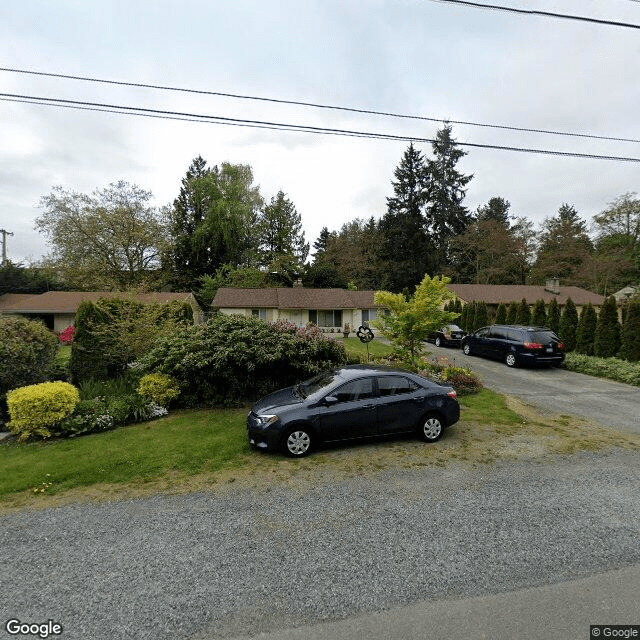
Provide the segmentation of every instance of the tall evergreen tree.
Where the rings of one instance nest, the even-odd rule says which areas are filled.
[[[509,216],[510,202],[501,197],[497,196],[491,198],[486,205],[478,206],[476,218],[481,221],[492,220],[498,223],[502,226],[508,229],[510,227]]]
[[[557,301],[554,297],[548,305],[548,326],[554,333],[558,334],[560,324],[561,314],[560,306],[558,305]]]
[[[576,335],[576,352],[586,355],[594,355],[595,337],[597,322],[597,315],[595,309],[591,303],[587,303],[581,309]]]
[[[536,301],[533,309],[532,318],[532,324],[536,326],[543,327],[547,325],[547,321],[546,308],[544,301],[540,299]]]
[[[507,312],[507,324],[511,325],[515,325],[517,320],[518,310],[518,303],[514,301],[509,304]]]
[[[606,298],[601,306],[596,327],[594,347],[594,356],[606,358],[615,356],[618,352],[620,348],[620,338],[621,330],[619,321],[616,300],[612,295]]]
[[[495,320],[496,324],[506,324],[507,320],[507,306],[503,303],[499,303],[496,313],[496,318]]]
[[[427,235],[424,214],[424,209],[427,199],[428,176],[422,154],[410,144],[394,174],[395,180],[392,181],[394,196],[387,199],[387,212],[380,221],[379,228],[382,235],[381,257],[386,263],[386,279],[383,284],[386,289],[398,292],[405,288],[412,290],[423,278],[426,273],[433,273],[434,262],[430,259],[434,254],[433,246]]]
[[[516,321],[515,323],[518,325],[526,326],[531,323],[531,310],[525,298],[523,298],[518,306]]]
[[[564,343],[566,351],[572,351],[575,349],[576,341],[576,336],[578,321],[578,314],[575,305],[569,296],[562,311],[559,328],[559,336]]]
[[[300,215],[291,201],[286,196],[281,189],[274,198],[272,196],[270,203],[265,206],[259,222],[260,262],[262,266],[272,267],[276,264],[288,263],[291,268],[300,272],[309,252],[309,246],[306,242]]]
[[[485,301],[481,301],[476,304],[474,319],[474,331],[489,324],[487,307]]]
[[[316,240],[313,244],[314,254],[314,262],[320,259],[326,250],[328,241],[331,234],[326,226],[321,229],[321,232]]]
[[[426,220],[429,233],[436,246],[438,260],[436,270],[441,271],[449,265],[451,239],[464,233],[471,220],[471,215],[463,203],[466,193],[466,187],[473,176],[463,174],[456,169],[457,164],[466,154],[457,144],[451,133],[453,128],[446,124],[437,134],[433,146],[433,158],[428,160],[426,167],[428,179],[427,188]]]
[[[630,300],[627,306],[625,321],[622,328],[620,355],[621,358],[633,362],[640,361],[640,300]]]
[[[171,213],[171,232],[173,243],[170,259],[176,286],[194,288],[202,275],[213,275],[218,268],[224,264],[236,266],[251,266],[257,262],[257,220],[262,201],[258,188],[253,185],[253,175],[250,166],[225,163],[209,168],[202,156],[194,159],[182,181],[180,192],[173,205]]]

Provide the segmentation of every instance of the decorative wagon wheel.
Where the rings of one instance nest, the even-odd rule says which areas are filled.
[[[362,343],[366,344],[367,350],[367,361],[370,362],[370,357],[368,343],[374,339],[374,334],[372,330],[368,327],[362,325],[357,329],[356,335]]]

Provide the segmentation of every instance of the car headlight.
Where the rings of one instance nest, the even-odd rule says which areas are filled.
[[[274,414],[269,415],[257,415],[257,425],[263,428],[279,420],[279,416]]]

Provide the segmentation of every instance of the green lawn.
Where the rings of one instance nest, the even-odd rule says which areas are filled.
[[[177,412],[158,420],[129,426],[104,433],[63,440],[22,444],[14,442],[0,446],[0,497],[42,486],[43,482],[52,482],[46,493],[52,494],[72,488],[102,483],[122,483],[146,481],[177,472],[188,474],[215,471],[238,462],[241,456],[249,451],[245,430],[246,410],[196,410]]]
[[[344,342],[345,348],[349,354],[367,357],[367,345],[363,343],[356,337],[350,337],[345,339],[339,338],[338,340]],[[371,356],[387,356],[393,351],[391,346],[382,342],[377,339],[375,339],[368,344],[369,352]]]

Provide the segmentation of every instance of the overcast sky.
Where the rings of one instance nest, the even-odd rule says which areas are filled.
[[[0,5],[0,66],[11,68],[325,104],[446,119],[640,139],[640,30],[475,9],[427,0],[179,0],[100,0],[23,0]],[[47,250],[43,237],[34,229],[38,200],[55,186],[87,193],[122,178],[153,192],[157,206],[174,201],[191,160],[200,154],[212,165],[225,161],[249,164],[266,200],[282,188],[302,216],[308,242],[315,241],[323,225],[335,230],[350,219],[384,215],[393,173],[409,143],[246,128],[85,111],[0,101],[0,227],[15,233],[7,242],[8,257],[14,262],[38,260]],[[473,176],[465,203],[472,211],[495,195],[511,201],[513,213],[540,222],[567,201],[588,221],[616,197],[628,191],[640,192],[640,163],[565,158],[472,148],[458,167]],[[354,114],[313,108],[32,76],[2,71],[0,75],[0,92],[70,99],[211,115],[432,138],[443,123]],[[640,158],[640,144],[554,136],[454,125],[452,134],[459,141]],[[640,24],[640,1],[622,0],[501,0],[502,5]],[[427,143],[415,145],[428,157],[433,150]]]

